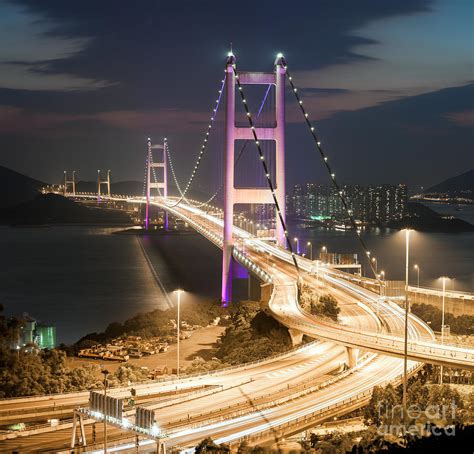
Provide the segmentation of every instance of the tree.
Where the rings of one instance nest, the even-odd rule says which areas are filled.
[[[217,454],[230,452],[230,451],[229,447],[220,445],[217,445],[211,438],[207,438],[203,440],[196,446],[195,451],[196,454],[211,453],[215,453]]]

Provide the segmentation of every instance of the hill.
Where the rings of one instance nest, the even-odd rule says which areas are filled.
[[[452,177],[447,179],[425,190],[425,193],[432,194],[436,193],[439,194],[448,194],[454,196],[463,197],[474,198],[474,168],[462,174],[454,177]]]
[[[426,206],[422,204],[414,202],[407,203],[407,208],[405,216],[400,220],[393,220],[388,223],[388,227],[399,229],[409,228],[421,231],[444,232],[470,232],[474,231],[474,225],[471,224],[463,220],[449,216],[443,216]]]
[[[33,199],[5,209],[0,212],[0,222],[16,225],[38,225],[64,223],[103,224],[130,224],[130,218],[125,212],[109,209],[103,209],[86,206],[56,194],[39,194]]]
[[[40,188],[47,184],[19,173],[6,167],[0,166],[0,208],[10,207],[10,206],[30,200],[36,197]]]

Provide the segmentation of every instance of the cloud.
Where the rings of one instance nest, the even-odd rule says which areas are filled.
[[[21,6],[10,3],[1,3],[0,8],[0,41],[2,45],[0,49],[0,87],[15,89],[44,90],[87,90],[100,88],[110,84],[110,82],[62,72],[50,73],[44,70],[55,61],[71,58],[84,50],[91,41],[85,37],[63,37],[51,36],[51,32],[57,25],[53,22],[40,15],[31,13]]]
[[[148,111],[137,111],[131,110],[100,112],[89,114],[66,114],[38,112],[31,112],[26,109],[7,105],[0,105],[0,133],[7,134],[44,135],[50,133],[65,135],[69,133],[77,134],[77,128],[91,122],[100,123],[105,127],[138,132],[144,134],[152,130],[159,129],[166,131],[170,134],[185,131],[189,132],[202,132],[207,120],[208,115],[201,112],[192,112],[175,109],[167,109]],[[83,130],[83,135],[87,136],[87,130]]]

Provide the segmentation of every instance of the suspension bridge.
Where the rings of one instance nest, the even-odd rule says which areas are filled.
[[[197,397],[176,399],[163,409],[158,398],[150,397],[149,404],[156,412],[160,433],[142,433],[141,449],[145,450],[159,439],[167,448],[188,449],[209,435],[218,443],[229,443],[235,447],[244,440],[252,444],[267,443],[304,429],[331,416],[344,414],[367,403],[374,386],[398,382],[425,363],[474,370],[474,350],[437,341],[430,327],[421,320],[378,292],[370,290],[351,274],[298,255],[293,249],[285,214],[285,108],[287,87],[291,90],[318,155],[336,189],[365,256],[370,256],[351,209],[317,133],[283,55],[277,55],[272,73],[238,72],[235,55],[229,53],[225,67],[225,74],[189,179],[184,186],[179,183],[172,154],[167,140],[156,144],[147,139],[144,193],[142,197],[111,194],[109,172],[107,172],[107,193],[101,192],[102,181],[98,172],[98,194],[76,192],[75,173],[70,179],[65,171],[63,195],[79,200],[99,199],[106,202],[121,202],[138,206],[145,205],[145,229],[150,227],[150,208],[163,210],[166,230],[170,216],[182,220],[222,250],[222,276],[221,299],[224,305],[232,303],[232,277],[241,267],[261,281],[262,298],[272,316],[288,327],[293,344],[300,345],[303,335],[320,340],[315,344],[297,349],[284,359],[271,359],[261,364],[244,366],[203,376],[185,378],[146,385],[146,395],[159,395],[161,389],[172,384],[177,388],[219,384],[223,388],[218,392]],[[222,183],[211,197],[204,201],[192,200],[188,195],[205,157],[222,100],[225,104]],[[331,293],[341,302],[352,302],[351,306],[341,306],[344,323],[333,323],[315,317],[304,310],[299,303],[303,283],[318,293]],[[264,239],[235,224],[235,206],[241,204],[268,204],[273,206],[273,228]],[[253,159],[261,168],[265,187],[236,187],[235,169],[247,145],[254,148]],[[264,85],[265,94],[255,115],[245,94],[250,85]],[[261,115],[271,90],[274,90],[274,115],[270,124],[262,124]],[[36,398],[19,402],[25,408],[40,407],[54,415],[48,399]],[[87,398],[82,394],[77,396],[59,395],[55,401],[82,406]],[[320,379],[328,372],[344,362],[349,369],[326,382]],[[372,289],[383,288],[371,260],[367,260],[375,278],[365,278]],[[263,398],[271,380],[283,387],[274,398]],[[178,191],[177,196],[169,196],[168,168]],[[223,190],[223,208],[211,204]],[[122,435],[116,446],[126,446],[131,437]],[[246,125],[237,119],[237,105],[241,108]],[[265,141],[274,143],[274,154],[265,149]],[[117,435],[129,426],[117,422]],[[235,152],[238,140],[245,143],[236,157]],[[101,418],[89,414],[89,423]],[[111,390],[112,395],[118,395],[125,390]],[[243,381],[243,376],[252,378],[248,383]],[[289,368],[288,357],[295,363]],[[69,428],[59,427],[58,433]]]

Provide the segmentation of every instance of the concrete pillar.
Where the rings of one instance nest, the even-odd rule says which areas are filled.
[[[276,196],[281,212],[282,217],[286,224],[286,195],[285,172],[285,82],[285,75],[286,71],[283,65],[282,58],[277,58],[276,62],[276,125],[275,132],[276,154]],[[276,220],[276,234],[278,245],[284,248],[287,248],[286,239],[284,233],[284,229],[277,213]]]
[[[303,334],[301,331],[291,328],[288,330],[291,340],[293,346],[296,346],[302,343]]]
[[[111,193],[110,178],[110,170],[108,170],[107,173],[107,185],[108,197],[110,198]]]
[[[232,234],[233,224],[234,198],[234,154],[235,132],[235,77],[233,67],[236,58],[232,55],[228,57],[226,69],[226,106],[225,129],[224,171],[224,216],[223,239],[222,278],[221,299],[224,306],[228,304],[232,298],[232,260],[233,238]]]
[[[347,361],[348,367],[351,368],[355,367],[357,364],[359,353],[359,349],[358,349],[351,347],[346,347]]]

